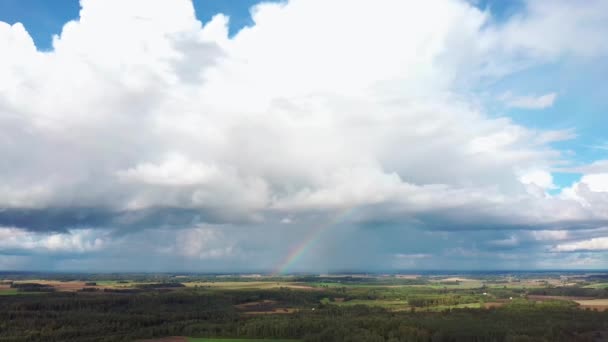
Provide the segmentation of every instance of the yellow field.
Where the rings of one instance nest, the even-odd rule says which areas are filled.
[[[592,299],[588,300],[573,300],[583,306],[608,306],[608,299]]]

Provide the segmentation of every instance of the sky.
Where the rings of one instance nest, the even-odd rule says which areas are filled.
[[[0,7],[0,270],[115,272],[260,272],[280,274],[295,272],[414,272],[418,270],[487,270],[608,269],[608,62],[608,1],[526,0],[507,2],[495,0],[294,0],[259,3],[255,0],[54,0],[3,0]]]

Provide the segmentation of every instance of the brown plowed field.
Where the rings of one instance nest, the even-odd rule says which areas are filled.
[[[507,303],[503,302],[486,302],[488,303],[484,303],[483,306],[485,309],[496,308],[498,308],[503,306]]]
[[[272,300],[263,300],[259,301],[251,302],[235,305],[236,308],[242,311],[246,314],[252,315],[261,314],[288,314],[297,311],[293,308],[288,308],[281,305],[277,302]]]
[[[592,299],[594,298],[584,297],[564,296],[559,296],[539,295],[529,295],[526,297],[530,300],[540,301],[557,300],[567,300],[571,301],[584,300]]]

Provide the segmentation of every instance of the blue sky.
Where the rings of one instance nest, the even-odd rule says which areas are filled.
[[[52,49],[52,36],[60,34],[63,26],[68,21],[78,19],[80,9],[79,0],[59,0],[50,2],[41,0],[8,0],[0,2],[0,20],[9,23],[22,22],[27,29],[39,49],[44,51]],[[238,0],[234,1],[216,0],[194,0],[193,3],[199,20],[206,22],[219,12],[230,16],[230,32],[233,34],[243,27],[253,23],[249,11],[251,7],[260,1],[254,0]]]
[[[436,2],[387,0],[351,1],[293,0],[260,5],[256,23],[249,13],[256,0],[124,0],[84,0],[82,14],[79,1],[3,0],[0,6],[0,78],[0,236],[0,269],[191,271],[271,271],[288,264],[282,272],[356,270],[605,268],[608,257],[608,88],[604,85],[608,69],[608,8],[602,0],[592,0],[584,7],[568,1],[441,0]],[[53,49],[52,36],[59,37]]]

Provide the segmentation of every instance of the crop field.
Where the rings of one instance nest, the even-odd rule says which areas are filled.
[[[79,290],[86,286],[84,281],[72,281],[64,282],[60,281],[38,280],[33,281],[22,281],[14,282],[18,284],[21,283],[34,283],[51,286],[57,291],[67,292],[71,292]]]
[[[415,311],[439,312],[440,312],[453,309],[459,309],[472,308],[477,309],[482,308],[482,303],[476,302],[478,303],[469,303],[450,305],[439,305],[431,306],[424,308],[416,308]]]
[[[347,340],[346,336],[357,336],[357,330],[364,321],[367,329],[388,338],[391,334],[406,334],[410,337],[427,336],[463,327],[475,332],[475,336],[488,337],[512,333],[539,338],[538,332],[553,331],[552,340],[572,340],[571,330],[584,340],[600,331],[608,331],[608,291],[604,290],[605,278],[563,277],[556,275],[540,276],[455,275],[403,277],[393,276],[318,276],[310,275],[279,277],[273,276],[153,275],[136,275],[122,274],[105,278],[101,275],[79,276],[21,276],[0,278],[0,322],[8,322],[18,316],[23,324],[1,324],[0,339],[19,340],[19,336],[30,336],[32,340],[68,341],[78,332],[80,339],[92,341],[112,330],[111,341],[169,342],[206,341],[234,342],[263,341],[334,341]],[[61,318],[62,329],[55,329],[57,317]],[[375,324],[379,320],[393,322],[386,325]],[[392,332],[380,330],[403,326]],[[346,328],[336,325],[336,316]],[[455,323],[445,324],[446,317]],[[551,320],[538,318],[551,315]],[[87,324],[87,330],[82,330],[82,324]]]
[[[428,285],[418,285],[419,287],[423,287],[427,286],[432,288],[441,289],[439,288],[458,289],[468,289],[479,288],[483,286],[483,282],[479,280],[469,279],[460,279],[456,280],[448,279],[436,281]]]
[[[178,336],[174,337],[170,337],[158,339],[148,340],[142,340],[139,342],[296,342],[299,340],[287,339],[243,339],[221,338],[203,338],[185,337],[181,337]]]
[[[586,309],[591,309],[601,311],[608,311],[608,299],[591,299],[587,300],[575,300],[575,302],[579,304],[581,308]]]
[[[184,282],[183,284],[187,287],[198,287],[215,289],[234,290],[243,290],[250,289],[259,290],[268,289],[287,288],[303,290],[318,290],[310,284],[306,284],[287,282],[252,281],[243,281],[239,282],[235,281],[218,281],[216,282]]]
[[[604,283],[598,283],[586,285],[584,286],[585,288],[602,289],[608,289],[608,283],[602,282]]]
[[[355,300],[346,301],[338,302],[334,303],[339,306],[348,306],[359,305],[374,306],[381,307],[389,309],[403,309],[407,308],[407,301],[391,300],[370,300],[359,299]]]
[[[102,280],[100,281],[96,281],[97,285],[102,286],[122,287],[127,287],[131,286],[135,284],[135,282],[126,280],[120,280],[122,281],[116,280]]]
[[[275,339],[232,339],[210,338],[190,338],[186,341],[191,342],[297,342],[297,340]]]
[[[16,295],[19,294],[19,293],[17,289],[5,288],[0,288],[0,296]]]

